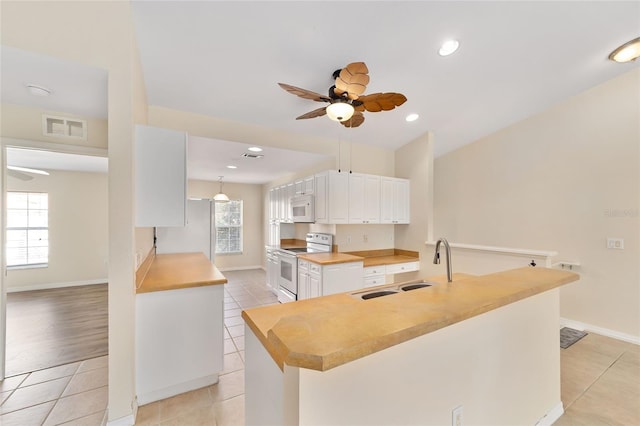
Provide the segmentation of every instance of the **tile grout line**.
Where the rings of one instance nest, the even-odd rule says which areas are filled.
[[[587,393],[600,378],[623,356],[626,351],[625,349],[610,365],[609,365],[594,379],[584,391],[580,393],[580,395],[573,400],[568,406],[564,408],[565,413],[567,409],[581,398],[583,397],[585,393]]]

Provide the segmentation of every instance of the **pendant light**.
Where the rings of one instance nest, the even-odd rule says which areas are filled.
[[[219,203],[229,202],[230,200],[228,196],[222,192],[222,188],[223,182],[222,183],[223,176],[219,176],[220,189],[218,194],[216,194],[213,198],[215,202],[221,202]]]

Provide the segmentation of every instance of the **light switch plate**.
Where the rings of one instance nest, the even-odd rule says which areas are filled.
[[[624,248],[624,239],[620,238],[607,238],[607,248],[610,249],[616,249],[623,250]]]

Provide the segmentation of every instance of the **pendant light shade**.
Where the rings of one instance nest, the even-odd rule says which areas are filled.
[[[219,203],[229,202],[230,200],[228,196],[222,192],[222,188],[223,182],[222,183],[223,176],[220,176],[219,179],[220,186],[219,193],[214,196],[213,198],[215,202],[221,202]]]
[[[351,104],[344,102],[335,102],[326,107],[326,113],[328,117],[332,120],[341,122],[348,120],[353,116],[354,112],[354,108]]]

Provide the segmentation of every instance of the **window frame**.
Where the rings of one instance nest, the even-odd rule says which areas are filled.
[[[230,200],[225,203],[214,202],[215,216],[215,220],[214,224],[216,240],[215,245],[215,255],[219,255],[223,256],[230,255],[242,255],[244,247],[243,241],[244,237],[243,226],[244,228],[244,222],[243,218],[244,214],[244,204],[243,200]],[[218,251],[218,229],[222,228],[232,229],[231,228],[239,229],[239,238],[238,236],[239,247],[239,251]],[[218,213],[217,209],[219,205],[230,205],[230,203],[239,203],[239,225],[233,225],[227,224],[218,226]]]
[[[11,248],[7,247],[10,239],[6,238],[5,245],[5,265],[8,270],[44,268],[48,268],[50,255],[49,251],[50,247],[49,234],[49,193],[45,191],[10,191],[6,191],[7,196],[6,201],[5,213],[8,218],[10,210],[26,210],[27,222],[27,226],[9,226],[7,219],[5,231],[7,235],[10,231],[26,231],[27,235],[25,248],[27,252],[26,257],[27,263],[10,264],[8,253]],[[29,244],[30,240],[28,236],[29,231],[46,231],[47,242],[46,247],[47,251],[46,262],[29,263],[29,250],[37,247]],[[27,197],[32,194],[40,195],[45,194],[47,199],[47,205],[46,209],[30,209],[28,200],[26,209],[17,209],[9,207],[9,200],[10,194],[27,194]],[[46,211],[47,222],[47,226],[29,226],[28,220],[30,211]],[[39,248],[46,246],[37,246]]]

